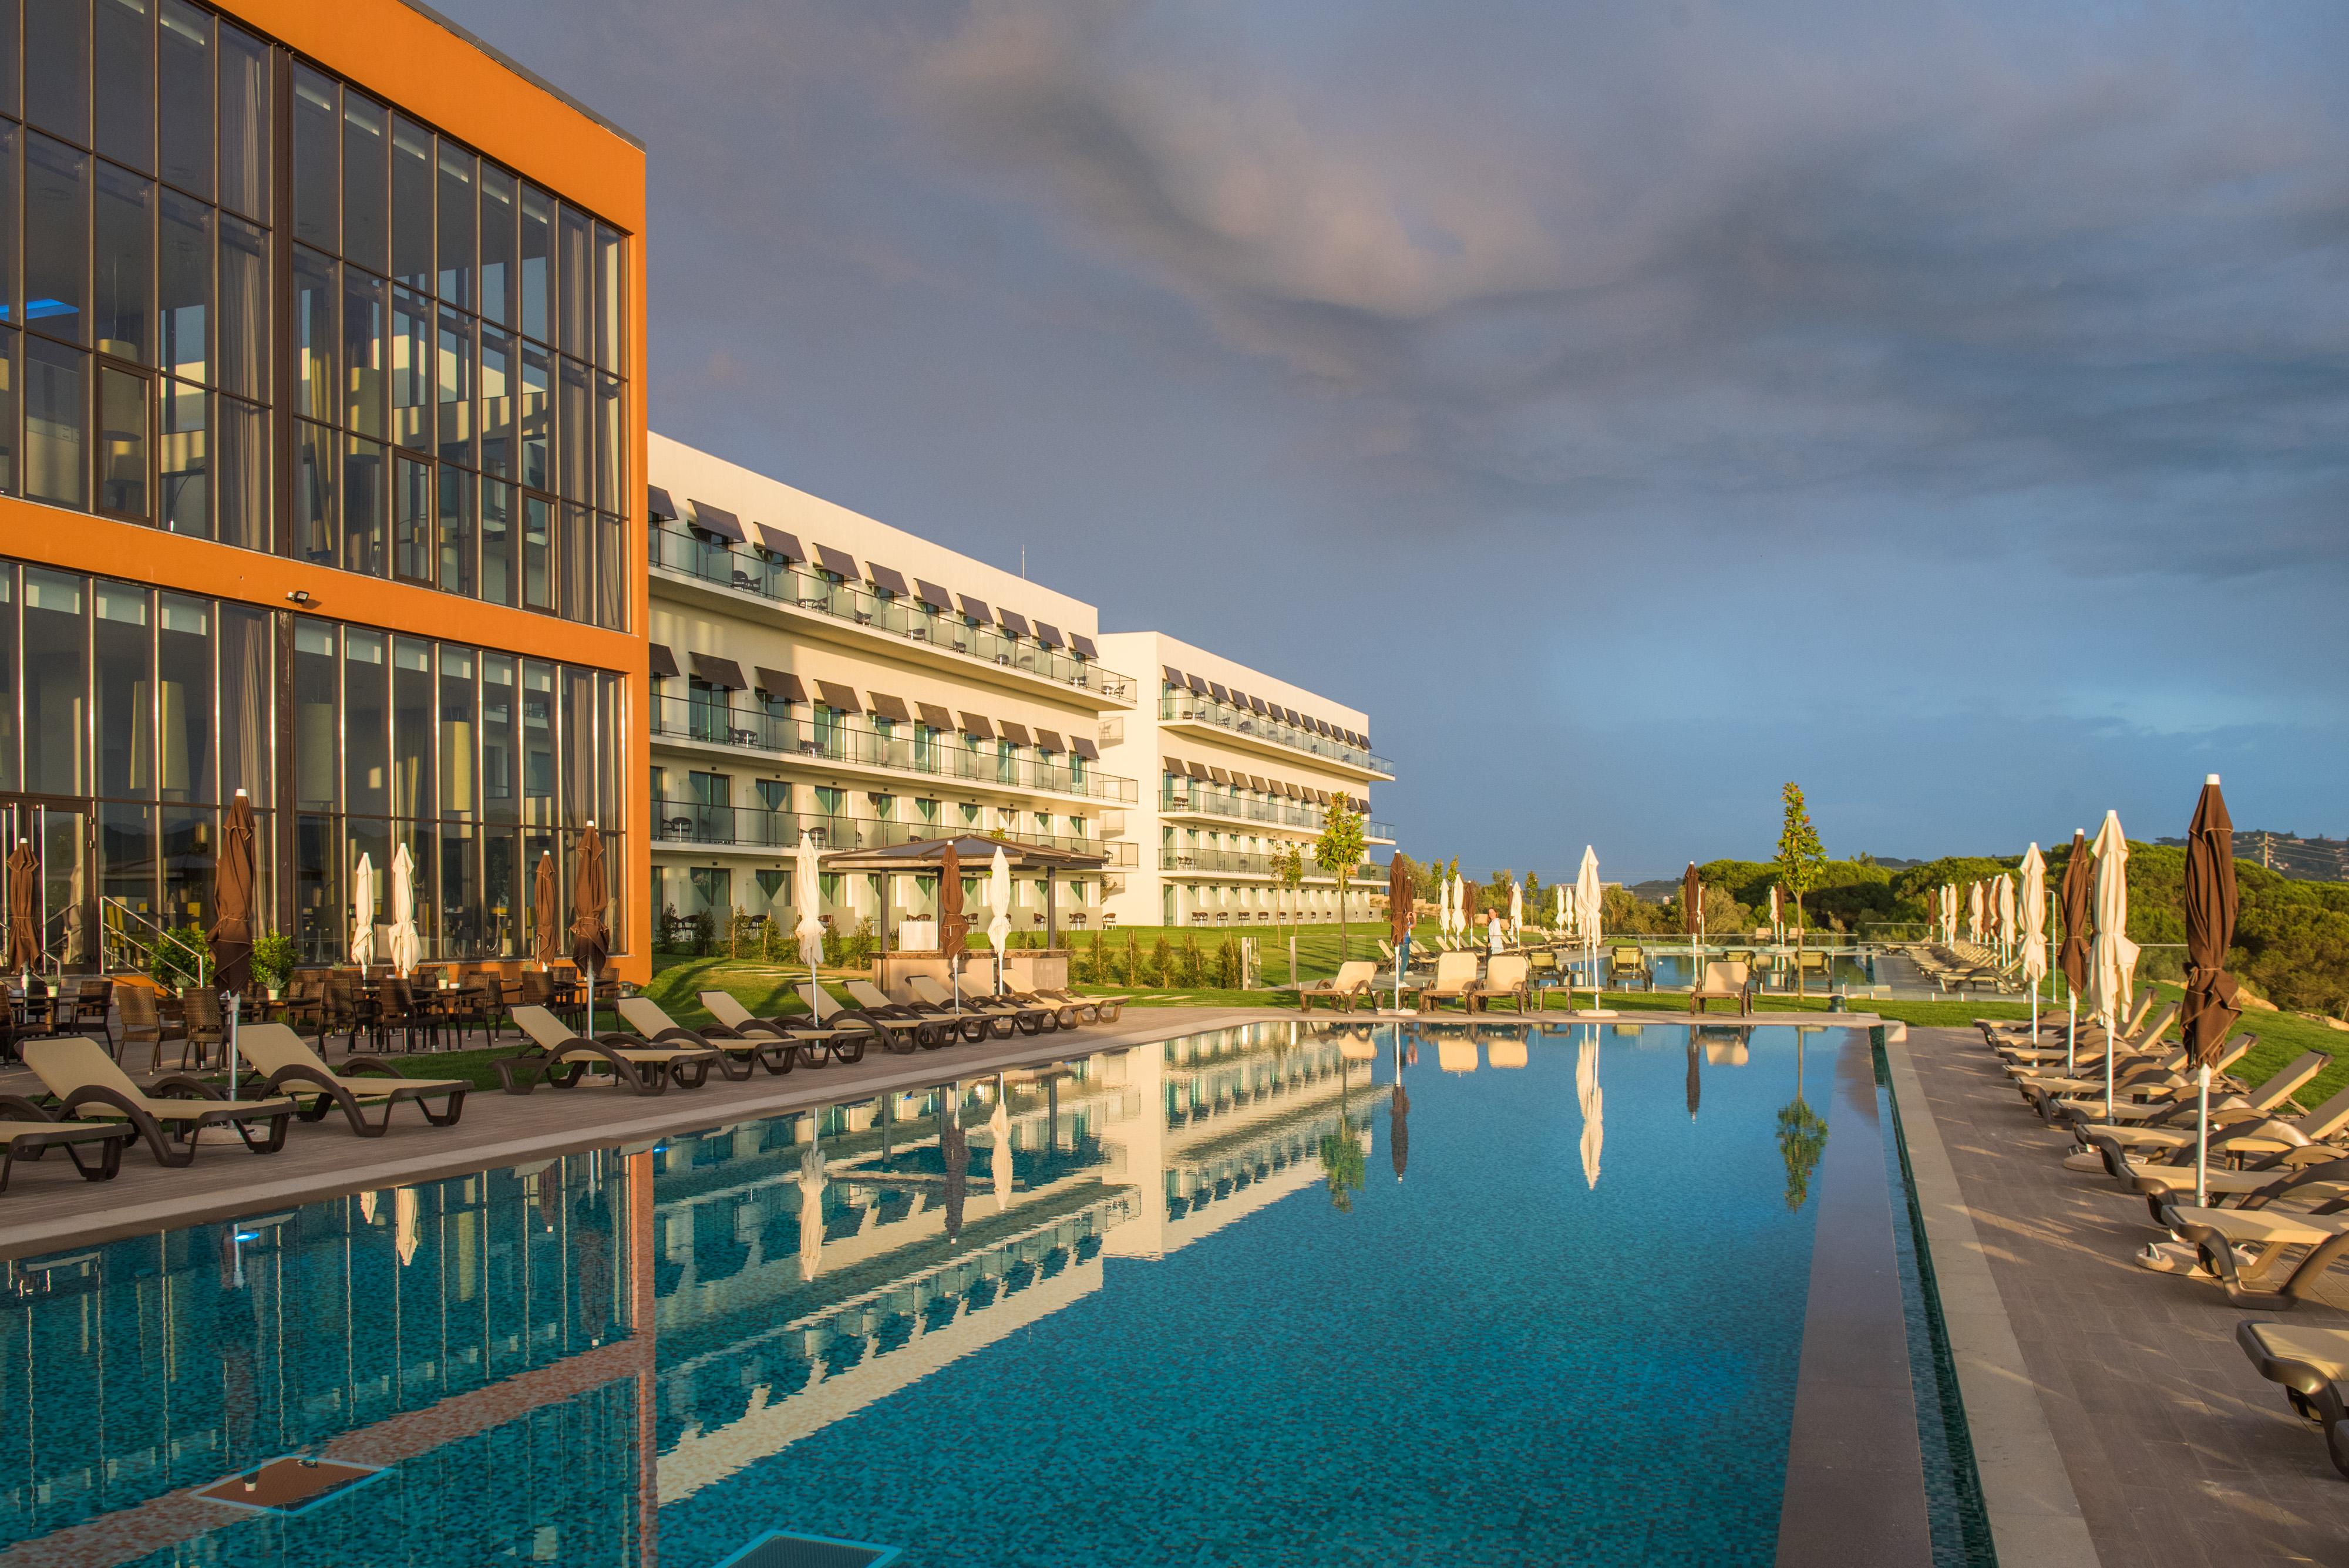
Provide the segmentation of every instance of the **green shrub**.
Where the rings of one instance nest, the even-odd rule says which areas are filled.
[[[1086,962],[1087,979],[1091,983],[1101,984],[1112,983],[1108,977],[1108,957],[1105,933],[1097,929],[1091,935]]]
[[[1151,953],[1147,982],[1160,987],[1173,984],[1171,974],[1174,965],[1173,949],[1167,938],[1162,933],[1154,941]]]
[[[1181,951],[1180,985],[1188,988],[1196,988],[1203,983],[1205,964],[1196,931],[1185,931]]]
[[[160,932],[149,952],[148,974],[159,984],[174,991],[202,982],[210,965],[210,952],[202,929],[191,923]]]
[[[268,932],[254,942],[252,952],[251,966],[254,981],[265,988],[282,989],[291,981],[297,957],[296,946],[290,937],[279,932]]]
[[[1216,946],[1212,963],[1212,984],[1220,989],[1237,989],[1239,983],[1239,950],[1234,938],[1226,937]]]
[[[1142,959],[1138,933],[1133,928],[1126,930],[1122,974],[1116,983],[1130,987],[1139,986],[1142,982],[1141,974]]]

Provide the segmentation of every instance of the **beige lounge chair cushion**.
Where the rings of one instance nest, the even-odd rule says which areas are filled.
[[[1304,988],[1307,992],[1350,992],[1369,983],[1376,974],[1378,965],[1372,961],[1350,961],[1341,964],[1338,973]]]
[[[2251,1210],[2172,1206],[2174,1211],[2182,1220],[2213,1229],[2234,1243],[2262,1246],[2316,1246],[2349,1228],[2349,1216],[2311,1216],[2271,1208]]]
[[[512,1020],[542,1048],[555,1054],[576,1037],[544,1007],[527,1005],[512,1009]],[[649,1062],[665,1063],[683,1057],[715,1057],[719,1053],[705,1047],[681,1046],[625,1046],[605,1048],[633,1064]]]
[[[1528,960],[1521,955],[1502,955],[1492,958],[1487,966],[1485,989],[1502,992],[1514,991],[1526,983]]]
[[[1476,983],[1478,962],[1477,955],[1472,950],[1464,950],[1439,955],[1434,979],[1427,989],[1427,994],[1458,995],[1473,988]]]
[[[345,1077],[332,1072],[324,1060],[286,1024],[264,1023],[241,1025],[238,1031],[238,1053],[265,1077],[289,1066],[305,1066],[320,1074],[356,1097],[376,1099],[386,1098],[404,1089],[453,1089],[472,1087],[468,1080],[450,1079]],[[305,1085],[297,1085],[285,1092],[297,1096],[305,1092]]]
[[[2328,1379],[2349,1382],[2349,1330],[2274,1322],[2247,1324],[2244,1330],[2256,1338],[2271,1356],[2307,1364]]]
[[[87,1036],[68,1036],[26,1041],[21,1049],[25,1062],[60,1101],[85,1087],[110,1088],[158,1121],[186,1120],[231,1106],[226,1100],[151,1097],[119,1067],[103,1047]],[[294,1102],[282,1096],[261,1100],[238,1102],[234,1108],[255,1116],[294,1111]],[[119,1119],[121,1113],[111,1106],[90,1106],[76,1114],[98,1120]]]

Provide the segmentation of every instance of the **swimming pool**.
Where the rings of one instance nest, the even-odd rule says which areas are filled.
[[[1822,1189],[1836,1169],[1889,1172],[1862,1033],[1779,1027],[1255,1024],[992,1078],[287,1210],[6,1265],[8,1345],[0,1366],[5,1563],[718,1563],[774,1530],[898,1550],[902,1564],[1769,1562],[1805,1463],[1796,1417],[1816,1261]],[[275,1457],[348,1460],[367,1481],[285,1512],[237,1506],[238,1480]],[[192,1495],[227,1478],[229,1501]]]

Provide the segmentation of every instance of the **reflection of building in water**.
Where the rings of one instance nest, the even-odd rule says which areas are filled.
[[[355,1560],[337,1542],[402,1535],[441,1498],[461,1506],[435,1532],[443,1552],[410,1561],[469,1564],[532,1552],[585,1564],[634,1562],[639,1449],[635,1438],[648,1358],[630,1287],[631,1186],[622,1159],[601,1154],[388,1191],[0,1266],[7,1353],[0,1357],[0,1400],[11,1413],[0,1450],[0,1537],[42,1563],[110,1563],[184,1542],[233,1521],[184,1493],[266,1459],[299,1450],[399,1468],[400,1484],[367,1488],[285,1526],[286,1561]],[[564,1464],[530,1466],[527,1484],[482,1486],[520,1453],[563,1453]]]
[[[999,1101],[993,1079],[730,1129],[665,1149],[657,1199],[660,1500],[679,1500],[1105,1286],[1103,1254],[1159,1257],[1319,1179],[1318,1142],[1339,1124],[1341,1081],[1360,1119],[1380,1100],[1367,1064],[1346,1064],[1336,1037],[1284,1024],[1250,1026],[1100,1057],[1007,1083]],[[1008,1129],[1013,1179],[999,1208],[994,1198],[998,1129]],[[957,1131],[969,1147],[965,1168],[948,1158]]]

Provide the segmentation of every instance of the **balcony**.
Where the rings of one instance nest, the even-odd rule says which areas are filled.
[[[680,527],[656,526],[647,541],[652,568],[823,618],[846,630],[858,630],[903,642],[915,650],[943,656],[948,663],[970,663],[1015,671],[1066,687],[1080,689],[1112,703],[1132,704],[1137,690],[1133,680],[1070,651],[1012,637],[999,628],[975,625],[960,615],[931,611],[914,599],[889,597],[802,566],[786,564],[750,547],[709,541]]]
[[[1208,789],[1162,787],[1160,811],[1169,815],[1199,815],[1263,823],[1319,833],[1326,825],[1326,813],[1319,808],[1223,794]],[[1366,837],[1374,842],[1393,842],[1391,824],[1365,819],[1363,825]]]
[[[650,729],[653,738],[698,742],[803,763],[834,763],[1008,791],[1049,793],[1129,805],[1138,798],[1136,782],[1075,763],[1051,763],[1040,756],[968,750],[959,738],[911,726],[885,732],[848,720],[829,722],[777,716],[690,697],[657,696],[651,702]]]
[[[1261,749],[1281,748],[1312,756],[1331,766],[1350,770],[1369,777],[1393,778],[1393,765],[1389,759],[1311,731],[1190,692],[1168,691],[1162,694],[1159,715],[1162,722],[1204,724],[1224,732],[1226,737],[1251,743]]]
[[[1277,877],[1276,857],[1268,853],[1231,850],[1202,846],[1163,846],[1159,867],[1165,872]],[[1304,876],[1309,882],[1334,882],[1334,874],[1326,869],[1309,854],[1304,857]]]
[[[1134,868],[1139,857],[1132,842],[1108,843],[1089,836],[1051,835],[1014,828],[988,827],[982,824],[906,823],[842,815],[785,812],[707,804],[691,800],[660,799],[651,802],[653,847],[657,850],[702,846],[773,851],[780,855],[796,852],[802,830],[812,833],[818,849],[876,848],[975,832],[1019,843],[1107,857],[1107,868]],[[984,873],[984,862],[973,862],[973,874]]]

